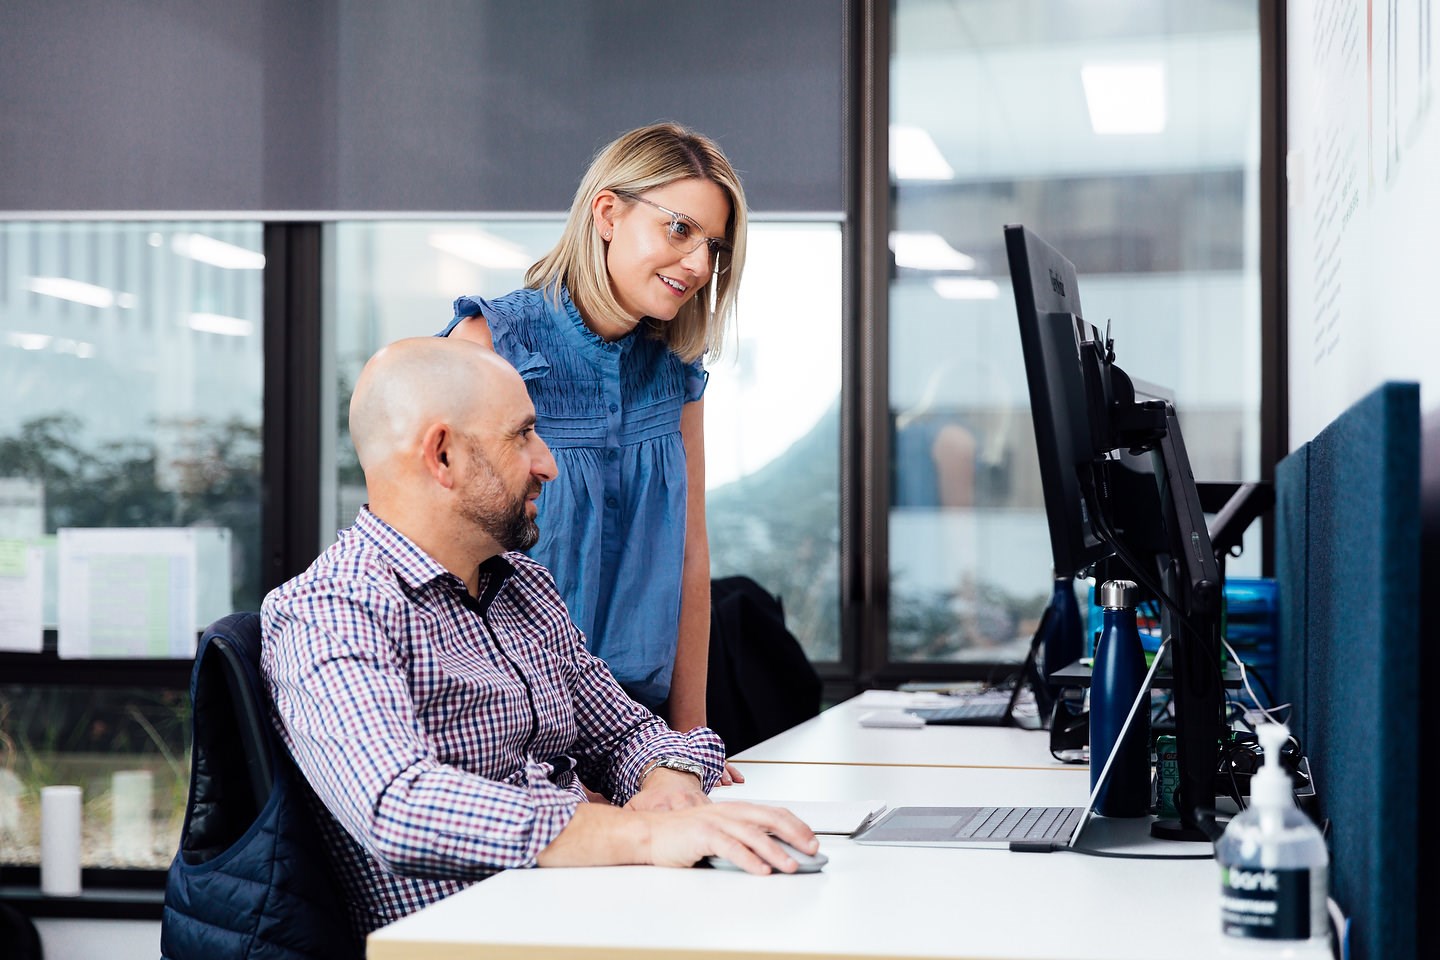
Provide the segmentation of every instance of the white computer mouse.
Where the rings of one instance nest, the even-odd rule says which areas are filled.
[[[795,873],[802,874],[819,872],[828,861],[828,856],[818,850],[813,854],[807,854],[795,848],[779,838],[771,838],[790,856],[798,863]],[[702,860],[712,868],[736,871],[743,869],[722,856],[708,856]],[[772,867],[772,873],[779,874],[783,872]]]

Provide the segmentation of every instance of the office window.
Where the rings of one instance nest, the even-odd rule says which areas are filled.
[[[57,658],[56,533],[63,528],[130,528],[141,538],[146,528],[193,528],[202,539],[227,546],[219,564],[198,566],[199,585],[227,608],[258,608],[261,567],[259,554],[262,345],[261,225],[248,222],[15,222],[0,224],[0,420],[0,574],[13,579],[21,556],[38,556],[46,570],[41,616],[46,632],[40,652],[17,652],[10,619],[0,665],[22,663],[48,678],[42,683],[0,685],[0,865],[38,863],[39,788],[51,783],[79,783],[84,790],[84,865],[88,867],[163,867],[173,854],[188,783],[188,698],[171,659],[155,669],[166,680],[120,688],[105,680],[106,663]],[[138,601],[131,607],[118,600],[108,617],[143,621],[154,612]],[[100,686],[78,685],[76,671],[99,679]],[[112,564],[104,576],[130,576]]]
[[[783,598],[789,626],[816,661],[839,659],[839,414],[841,302],[841,231],[838,222],[752,221],[738,320],[722,357],[711,364],[706,397],[707,508],[714,577],[746,573]],[[554,244],[563,222],[553,219],[426,222],[343,222],[328,228],[327,245],[335,251],[325,299],[333,334],[335,446],[321,472],[333,486],[321,501],[333,505],[331,528],[348,526],[365,497],[363,479],[349,441],[346,420],[350,391],[364,362],[377,348],[399,337],[434,334],[451,318],[453,298],[466,294],[501,295],[522,285],[525,269]]]
[[[1258,256],[1259,58],[1256,5],[1251,0],[1209,3],[1089,0],[1060,4],[998,0],[899,0],[894,4],[889,145],[892,191],[889,350],[892,497],[889,519],[891,661],[1018,661],[1050,593],[1051,559],[1002,226],[1023,222],[1076,263],[1087,320],[1103,328],[1112,321],[1118,361],[1130,374],[1174,389],[1197,480],[1258,479],[1260,330]],[[1258,549],[1229,565],[1230,573],[1259,572]]]

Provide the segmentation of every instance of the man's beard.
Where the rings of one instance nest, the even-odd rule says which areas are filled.
[[[510,495],[494,472],[486,458],[477,451],[475,461],[487,473],[487,479],[479,484],[482,489],[468,491],[460,503],[460,513],[462,518],[477,525],[505,550],[526,550],[533,546],[539,539],[539,525],[527,514],[528,497],[539,493],[542,484],[534,480],[518,495]]]

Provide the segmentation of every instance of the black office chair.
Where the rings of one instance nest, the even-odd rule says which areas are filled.
[[[236,612],[212,624],[202,635],[192,674],[192,764],[190,794],[179,847],[168,874],[160,947],[165,960],[350,960],[364,955],[349,929],[339,888],[328,866],[319,831],[310,812],[308,789],[268,719],[269,703],[259,672],[261,640],[259,614]]]
[[[819,714],[823,683],[794,635],[786,628],[781,600],[749,577],[737,576],[711,580],[712,611],[707,688],[708,723],[724,740],[728,754],[733,755]]]
[[[10,960],[43,960],[43,949],[37,930],[29,917],[5,903],[0,902],[0,956]]]

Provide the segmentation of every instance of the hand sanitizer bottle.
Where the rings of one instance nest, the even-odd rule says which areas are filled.
[[[1284,724],[1268,723],[1258,727],[1264,763],[1251,780],[1249,807],[1233,818],[1215,848],[1221,882],[1221,920],[1227,943],[1226,955],[1326,960],[1331,957],[1326,907],[1328,854],[1322,835],[1308,817],[1294,805],[1291,780],[1279,761],[1289,735]]]

